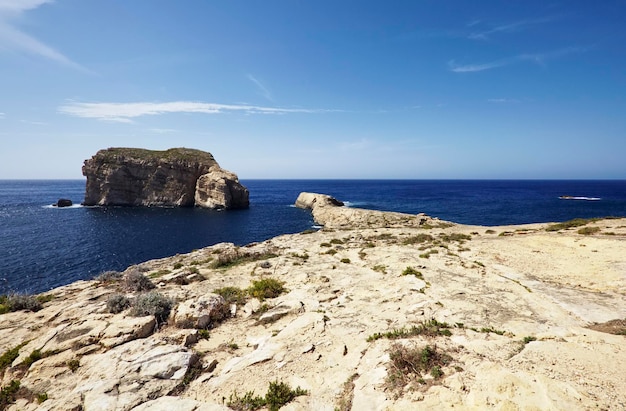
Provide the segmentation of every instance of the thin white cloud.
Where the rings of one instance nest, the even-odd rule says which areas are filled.
[[[158,134],[164,134],[175,133],[179,131],[175,129],[157,128],[152,128],[147,131],[149,131]]]
[[[0,49],[7,49],[37,55],[52,60],[69,67],[82,71],[89,72],[86,68],[76,63],[58,51],[15,27],[11,22],[27,11],[52,2],[51,0],[0,0]]]
[[[6,114],[2,112],[0,112],[0,119],[4,119]]]
[[[372,147],[372,142],[367,139],[363,138],[357,141],[343,142],[338,144],[338,148],[343,151],[359,151],[367,149]]]
[[[488,99],[487,102],[499,104],[512,103],[519,103],[520,101],[516,99],[502,98],[490,98],[492,99]]]
[[[579,47],[569,47],[549,52],[529,54],[521,54],[508,58],[485,63],[477,64],[459,65],[452,59],[448,64],[450,71],[457,73],[478,72],[502,67],[525,62],[531,62],[542,65],[548,60],[559,58],[571,54],[584,52],[587,49]]]
[[[61,113],[77,117],[88,118],[117,122],[130,123],[134,118],[151,115],[160,115],[172,113],[188,113],[219,114],[236,112],[247,114],[278,114],[301,113],[314,113],[335,111],[337,110],[322,110],[291,108],[268,107],[248,105],[234,105],[187,101],[175,101],[162,103],[146,102],[124,103],[95,103],[73,102],[60,106],[57,110]]]
[[[489,39],[489,36],[496,33],[508,33],[521,31],[525,29],[530,26],[549,22],[554,20],[551,18],[539,18],[537,19],[531,19],[523,20],[511,23],[499,25],[486,30],[473,32],[468,35],[468,39],[479,40],[485,40]],[[477,25],[479,23],[475,23],[471,26]]]
[[[274,101],[271,93],[268,88],[252,75],[248,73],[247,78],[255,84],[259,90],[260,94],[268,100],[273,102]]]

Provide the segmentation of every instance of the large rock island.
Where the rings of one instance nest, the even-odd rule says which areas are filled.
[[[134,148],[108,148],[97,152],[92,158],[85,161],[82,171],[87,178],[84,205],[156,206],[197,206],[215,209],[230,209],[247,208],[249,204],[249,192],[239,181],[235,174],[222,169],[210,153],[188,148],[174,148],[164,151],[157,151]]]

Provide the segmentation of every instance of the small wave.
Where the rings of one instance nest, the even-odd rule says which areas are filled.
[[[74,205],[63,207],[59,207],[55,205],[47,205],[43,206],[43,208],[52,209],[72,209],[81,208],[85,207],[81,204],[72,204]]]
[[[312,225],[312,228],[315,229],[321,229],[324,227],[320,225]]]
[[[574,196],[560,196],[559,199],[570,200],[577,200],[594,201],[598,201],[602,199],[598,197]]]

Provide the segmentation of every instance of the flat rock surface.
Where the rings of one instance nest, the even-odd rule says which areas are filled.
[[[601,229],[593,235],[578,234],[578,228],[546,231],[547,224],[503,227],[462,226],[423,216],[397,216],[359,210],[355,226],[350,226],[345,207],[328,206],[328,221],[341,222],[313,233],[286,235],[241,248],[222,243],[186,254],[135,265],[158,285],[156,290],[183,305],[197,302],[223,287],[249,288],[253,280],[272,278],[284,282],[285,293],[262,301],[250,298],[236,303],[235,316],[216,323],[209,330],[184,330],[174,324],[174,308],[168,323],[155,328],[150,317],[130,317],[128,311],[113,315],[105,308],[108,297],[117,291],[117,285],[86,281],[55,289],[41,311],[8,313],[0,316],[0,353],[21,345],[18,355],[2,372],[2,387],[17,379],[33,395],[18,397],[8,410],[146,410],[151,409],[222,410],[235,393],[240,396],[250,391],[263,397],[271,381],[281,381],[309,392],[286,405],[285,410],[430,410],[434,409],[559,410],[626,410],[626,337],[605,332],[618,330],[626,315],[626,219],[598,220],[587,225]],[[394,374],[394,359],[401,350],[423,349],[434,346],[442,359],[439,370]],[[403,335],[400,331],[434,320],[449,325],[446,333]],[[165,279],[192,270],[200,276],[197,281],[182,285]],[[34,350],[40,350],[42,358],[25,365]],[[36,395],[45,393],[48,399],[39,405]],[[419,223],[401,225],[400,218]]]

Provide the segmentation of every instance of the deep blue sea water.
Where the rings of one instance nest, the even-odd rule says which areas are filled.
[[[446,220],[467,224],[496,225],[559,221],[580,217],[626,216],[626,180],[603,181],[469,180],[245,180],[241,182],[250,190],[251,209],[222,212],[199,209],[96,207],[53,208],[48,206],[60,198],[69,198],[78,205],[84,198],[84,180],[50,181],[0,181],[0,294],[15,292],[37,293],[81,279],[87,279],[107,270],[122,270],[135,263],[186,252],[221,242],[231,242],[240,245],[263,240],[282,234],[299,232],[312,227],[313,221],[309,212],[292,207],[300,191],[308,191],[329,194],[356,207],[413,213],[422,212]],[[595,201],[558,199],[562,195],[596,197]]]

